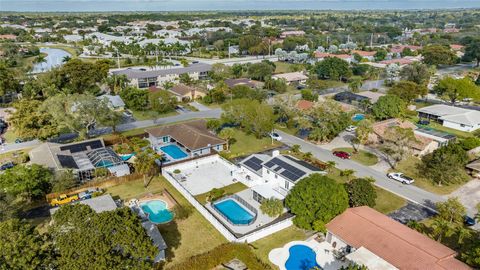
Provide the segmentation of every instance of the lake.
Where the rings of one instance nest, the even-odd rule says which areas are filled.
[[[51,69],[62,65],[64,57],[68,56],[71,57],[71,54],[64,50],[60,49],[44,47],[41,47],[39,52],[47,54],[45,58],[46,62],[34,64],[33,68],[31,72],[34,73],[38,73],[45,72],[51,70]]]
[[[424,9],[443,9],[466,8],[480,8],[480,0],[420,0],[416,1],[412,0],[372,0],[363,1],[355,0],[287,0],[232,0],[228,1],[222,0],[133,0],[129,1],[125,0],[108,0],[104,1],[94,0],[0,0],[0,11],[22,11],[55,12],[65,11],[69,12],[84,11],[94,12],[117,11],[188,11],[203,10],[207,11],[218,10],[228,11],[251,10],[375,10]]]

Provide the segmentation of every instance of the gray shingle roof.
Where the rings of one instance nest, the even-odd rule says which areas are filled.
[[[200,63],[196,63],[198,64],[193,64],[187,67],[167,69],[154,70],[144,71],[136,69],[130,69],[130,68],[122,70],[113,71],[112,73],[116,75],[126,75],[128,79],[134,79],[154,77],[172,75],[176,74],[178,75],[186,73],[207,72],[211,70],[211,65]]]

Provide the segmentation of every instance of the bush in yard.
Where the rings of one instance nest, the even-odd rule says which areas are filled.
[[[212,202],[220,198],[225,194],[225,190],[221,189],[214,188],[209,192],[207,200]]]
[[[343,186],[334,180],[319,174],[313,174],[298,182],[291,190],[287,196],[285,202],[286,205],[296,217],[294,219],[294,224],[300,228],[310,230],[314,229],[320,231],[324,230],[325,224],[335,217],[343,212],[348,206],[348,195]]]
[[[276,217],[283,213],[283,203],[281,200],[273,198],[269,198],[264,200],[261,205],[260,208],[263,213],[268,215],[270,217]]]
[[[178,169],[176,169],[172,172],[175,174],[179,174],[181,171]]]
[[[349,203],[350,207],[366,206],[373,207],[375,206],[376,202],[377,195],[374,187],[371,183],[371,180],[363,178],[359,178],[351,181],[345,184],[345,188],[348,194],[349,198]]]

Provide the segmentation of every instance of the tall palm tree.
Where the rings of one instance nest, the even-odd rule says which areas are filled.
[[[150,148],[147,148],[147,149],[141,152],[136,155],[136,159],[134,165],[135,171],[138,173],[143,174],[144,185],[145,189],[148,185],[147,176],[151,176],[155,171],[158,167],[155,161],[160,158],[160,156]]]
[[[351,169],[345,169],[347,170],[342,170],[340,174],[342,176],[347,178],[347,181],[350,181],[350,178],[353,174],[354,176],[355,171]]]
[[[229,150],[230,146],[231,139],[232,139],[235,133],[235,132],[233,128],[224,128],[218,133],[219,137],[227,141],[227,151]]]
[[[446,220],[439,218],[435,218],[432,224],[432,226],[433,232],[432,230],[433,237],[437,238],[437,241],[441,243],[443,236],[450,237],[453,233],[451,223]]]
[[[457,243],[461,245],[464,241],[464,239],[470,237],[472,234],[472,230],[467,228],[462,225],[458,225],[456,229],[456,233],[458,237],[458,239]]]

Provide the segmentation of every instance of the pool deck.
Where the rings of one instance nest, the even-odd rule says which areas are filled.
[[[343,262],[338,260],[334,257],[333,252],[334,248],[326,241],[318,242],[312,238],[305,241],[293,241],[286,244],[282,247],[271,250],[268,256],[270,261],[274,264],[278,266],[280,270],[287,270],[285,265],[290,255],[289,249],[293,246],[298,245],[303,245],[308,247],[312,249],[316,254],[316,262],[322,269],[327,270],[335,270],[339,269],[343,266],[348,266],[348,262]]]
[[[262,213],[260,209],[260,204],[253,199],[253,193],[251,189],[247,189],[235,194],[240,197],[246,201],[250,205],[257,209],[258,213],[256,219],[252,224],[248,225],[232,225],[227,221],[213,208],[211,204],[206,204],[205,207],[219,220],[230,230],[238,234],[246,234],[258,228],[259,227],[269,223],[275,220],[275,218],[270,217],[267,215]]]
[[[155,200],[161,200],[167,203],[167,209],[172,209],[176,204],[176,202],[168,196],[165,194],[147,194],[138,199],[139,204],[150,201]]]

